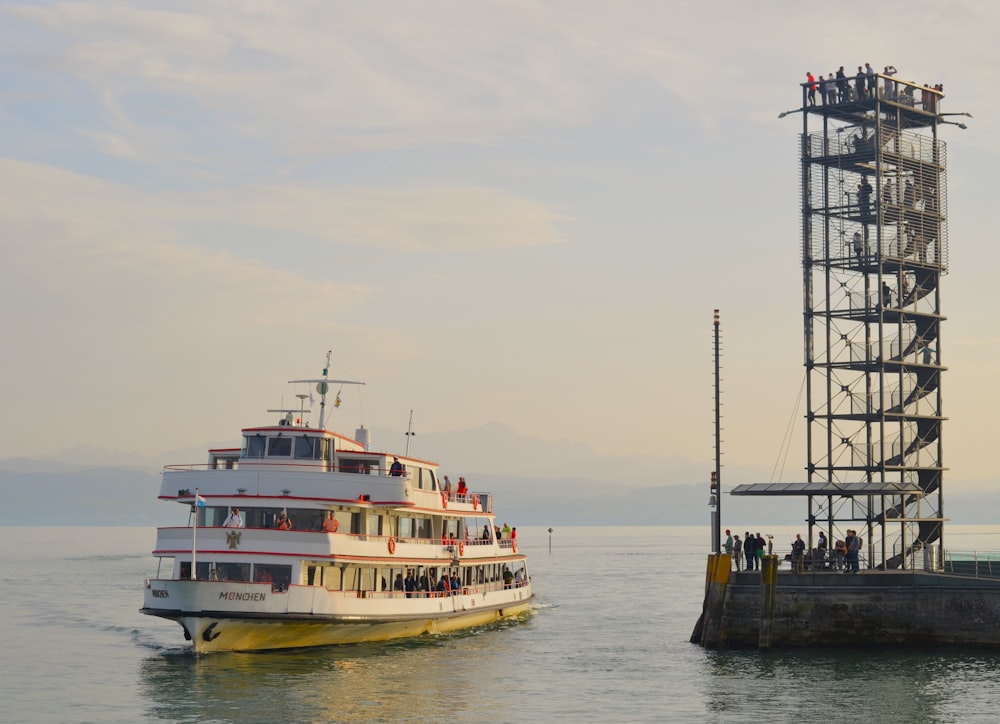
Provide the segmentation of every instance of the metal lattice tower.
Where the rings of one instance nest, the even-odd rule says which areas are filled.
[[[803,85],[801,152],[801,221],[807,421],[807,484],[800,492],[808,497],[809,541],[822,529],[832,543],[852,527],[862,535],[862,553],[871,568],[910,568],[919,553],[943,542],[943,492],[942,321],[940,282],[948,267],[946,147],[937,135],[943,120],[940,91],[877,74],[856,91],[852,79],[845,95],[833,82],[834,98],[824,92],[814,106],[807,83]]]

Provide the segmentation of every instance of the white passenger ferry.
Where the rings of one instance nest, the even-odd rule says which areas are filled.
[[[305,394],[299,394],[300,410],[269,410],[279,415],[277,424],[243,429],[242,448],[209,450],[208,465],[170,465],[163,474],[159,499],[181,503],[188,512],[188,525],[158,528],[154,556],[159,559],[159,573],[145,583],[143,613],[178,621],[197,652],[262,650],[384,640],[482,625],[528,612],[533,594],[524,553],[519,552],[516,539],[497,528],[491,493],[457,488],[448,491],[437,464],[412,457],[370,450],[368,432],[362,425],[351,438],[324,428],[327,395],[334,385],[362,384],[356,381],[328,379],[329,360],[320,379],[291,381],[314,386],[321,400],[318,425],[306,422]]]

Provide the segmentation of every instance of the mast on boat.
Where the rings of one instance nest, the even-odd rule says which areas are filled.
[[[330,389],[330,384],[339,384],[366,385],[362,381],[351,380],[329,379],[328,375],[332,360],[332,350],[327,351],[326,365],[323,370],[321,378],[315,379],[300,379],[288,381],[290,384],[301,383],[316,384],[316,391],[321,395],[320,408],[320,416],[318,425],[318,429],[324,429],[325,419],[326,396]]]

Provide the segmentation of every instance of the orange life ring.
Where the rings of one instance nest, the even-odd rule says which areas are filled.
[[[443,508],[447,509],[447,505],[448,501],[447,495],[443,492],[441,496],[442,502],[442,504]]]
[[[464,555],[464,543],[463,541],[459,541],[458,546],[458,552],[460,556]]]
[[[387,544],[389,553],[394,555],[396,548],[396,542],[394,537],[390,537]]]
[[[516,541],[512,541],[512,551],[515,553],[519,552],[518,551],[518,549]]]
[[[478,495],[474,495],[473,499],[473,503],[474,509],[478,509],[479,505]]]

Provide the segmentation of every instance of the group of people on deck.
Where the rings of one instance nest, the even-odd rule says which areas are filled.
[[[468,494],[468,488],[464,477],[460,476],[457,488],[455,491],[456,501],[461,502],[465,502],[466,497]],[[442,490],[443,495],[448,499],[450,499],[452,494],[452,484],[449,478],[449,476],[445,475]]]

